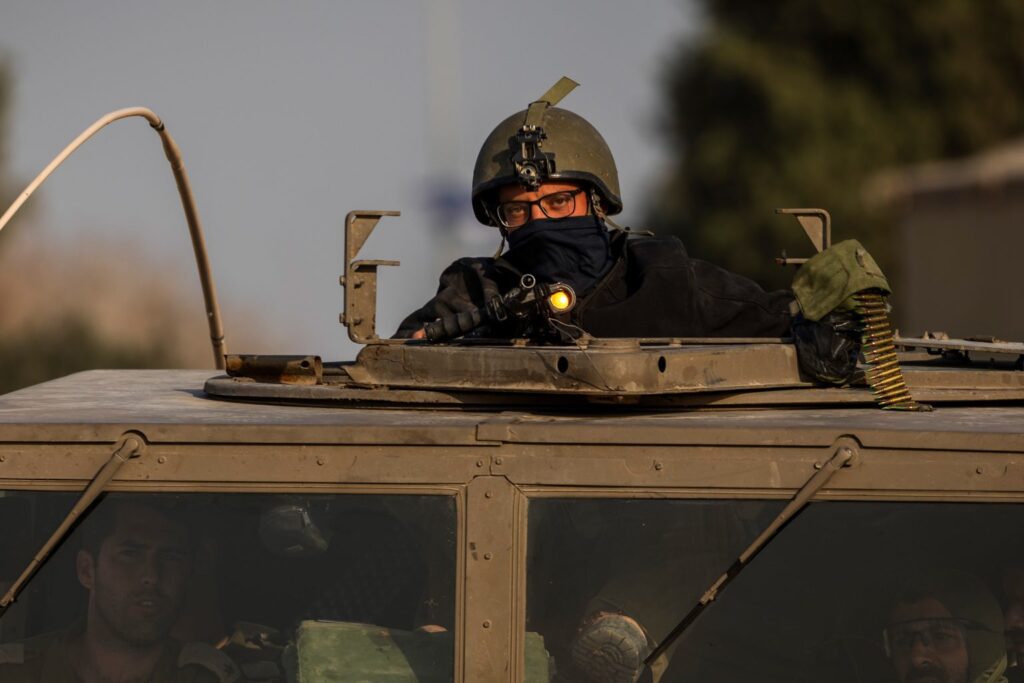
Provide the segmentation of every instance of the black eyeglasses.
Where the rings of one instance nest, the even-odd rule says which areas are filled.
[[[916,642],[920,641],[923,646],[940,652],[948,652],[965,645],[967,631],[972,630],[989,631],[986,627],[968,620],[953,618],[922,618],[889,625],[883,631],[883,644],[888,657],[905,655],[911,652]]]
[[[498,204],[496,211],[499,221],[504,227],[511,228],[519,227],[528,222],[532,212],[532,206],[538,205],[545,216],[552,219],[564,218],[574,214],[576,207],[576,195],[586,192],[582,188],[569,191],[561,191],[546,195],[534,201],[512,201]]]

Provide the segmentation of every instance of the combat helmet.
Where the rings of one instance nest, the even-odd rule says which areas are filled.
[[[590,185],[600,197],[603,213],[610,216],[621,212],[622,208],[617,170],[609,147],[598,131],[582,117],[570,111],[553,106],[579,84],[564,77],[529,107],[510,116],[495,127],[482,145],[475,164],[472,185],[472,202],[476,217],[482,224],[498,226],[487,204],[490,192],[500,186],[515,182],[532,189],[549,180],[567,180],[582,181]]]

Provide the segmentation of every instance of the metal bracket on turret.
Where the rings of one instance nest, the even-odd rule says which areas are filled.
[[[795,216],[816,249],[818,254],[831,246],[831,217],[827,210],[816,208],[779,208],[774,211],[778,214],[787,214]],[[784,251],[781,256],[774,259],[778,265],[800,265],[806,262],[807,258],[788,258]]]
[[[377,278],[377,268],[381,266],[399,266],[400,262],[396,260],[354,260],[382,217],[400,215],[400,211],[351,211],[346,215],[344,241],[345,271],[338,281],[344,288],[344,311],[339,317],[339,321],[347,328],[349,337],[354,342],[361,344],[378,344],[390,341],[379,339],[375,327]]]

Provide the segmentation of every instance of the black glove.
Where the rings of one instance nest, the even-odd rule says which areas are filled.
[[[798,363],[801,371],[821,383],[835,385],[847,384],[852,378],[856,369],[861,343],[861,337],[857,315],[851,311],[838,312],[834,311],[816,322],[805,319],[802,315],[797,317],[792,324],[792,333],[798,356]]]

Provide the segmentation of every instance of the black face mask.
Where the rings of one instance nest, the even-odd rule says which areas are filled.
[[[612,260],[606,227],[592,215],[559,219],[541,219],[528,222],[507,234],[510,250],[502,257],[521,272],[534,275],[539,281],[551,283],[560,282],[570,285],[579,294],[586,292],[611,268]]]

